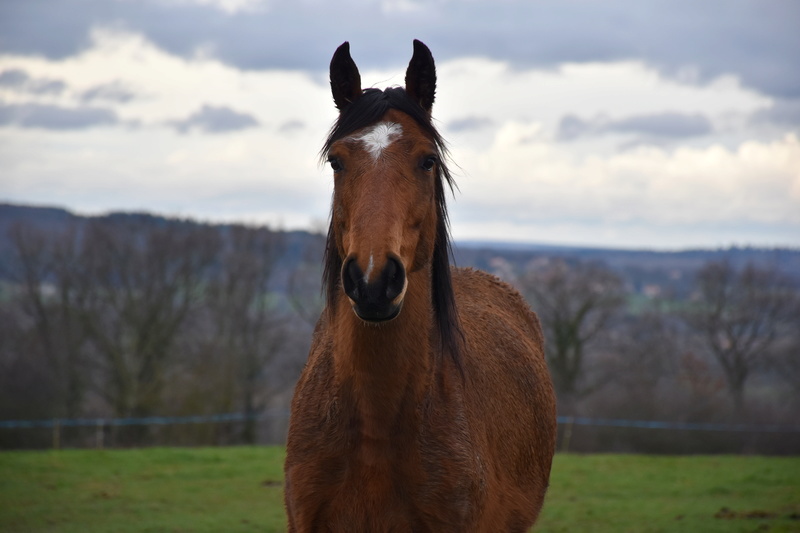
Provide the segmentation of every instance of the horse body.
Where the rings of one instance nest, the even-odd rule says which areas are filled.
[[[335,188],[326,264],[328,304],[315,330],[310,355],[295,391],[287,446],[286,503],[290,531],[382,532],[387,531],[524,531],[535,521],[544,500],[555,442],[555,401],[543,354],[543,339],[538,320],[514,289],[486,273],[468,269],[451,269],[446,262],[446,219],[442,199],[442,177],[447,175],[436,138],[411,108],[390,106],[388,110],[365,120],[369,125],[332,135],[327,148],[335,159]],[[432,59],[425,46],[415,41],[415,53],[407,73],[405,92],[426,112],[433,102]],[[330,69],[335,100],[342,110],[361,96],[360,80],[347,50],[340,47]]]

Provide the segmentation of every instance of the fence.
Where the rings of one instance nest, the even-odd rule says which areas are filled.
[[[62,428],[71,427],[95,427],[95,447],[104,448],[105,428],[132,426],[159,426],[189,424],[212,424],[251,421],[259,421],[277,418],[288,420],[289,411],[285,409],[270,409],[262,412],[253,414],[239,413],[228,413],[209,415],[176,416],[172,417],[158,416],[149,417],[111,418],[48,419],[38,420],[18,420],[0,421],[0,429],[52,429],[52,441],[54,450],[60,448]]]
[[[257,414],[235,413],[173,417],[107,418],[94,418],[0,421],[0,429],[24,429],[29,428],[52,429],[53,448],[60,448],[62,427],[95,427],[95,447],[100,448],[104,446],[105,428],[125,426],[149,426],[191,424],[209,424],[265,420],[278,418],[288,420],[290,412],[286,409],[270,409]],[[800,434],[800,426],[793,426],[770,424],[736,424],[633,420],[564,416],[558,416],[557,421],[561,428],[562,436],[560,448],[565,451],[569,449],[573,428],[579,426],[623,428],[654,430],[675,430],[697,432],[723,432],[760,434],[771,433]]]
[[[697,422],[655,421],[558,416],[560,434],[559,449],[563,451],[599,452],[676,453],[683,454],[712,453],[800,454],[800,426],[772,424],[738,424]],[[583,427],[580,438],[573,439],[573,433],[576,427]]]

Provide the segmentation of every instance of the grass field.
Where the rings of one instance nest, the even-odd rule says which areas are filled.
[[[103,451],[75,450],[40,452],[0,452],[0,532],[92,533],[107,532],[281,532],[286,528],[282,502],[282,447],[234,447],[230,448],[165,448]],[[672,457],[628,455],[557,455],[545,508],[535,532],[800,532],[800,458],[717,456]]]

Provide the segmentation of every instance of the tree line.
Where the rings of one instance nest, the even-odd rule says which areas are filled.
[[[727,260],[709,261],[695,273],[692,291],[684,299],[668,293],[633,305],[631,292],[624,279],[602,264],[541,257],[530,264],[515,281],[539,315],[547,339],[546,354],[562,413],[590,416],[669,421],[800,425],[800,321],[800,295],[796,280],[772,267],[749,264],[737,269]],[[785,440],[786,435],[752,436],[748,445],[762,449],[796,453],[800,444],[796,434]],[[621,445],[655,450],[675,448],[668,442],[630,443]],[[727,451],[742,451],[734,447]]]
[[[287,250],[286,233],[243,225],[216,226],[144,216],[107,216],[47,232],[30,223],[17,223],[9,229],[10,254],[3,267],[0,295],[0,419],[173,416],[238,412],[248,416],[240,423],[164,428],[137,426],[108,429],[110,442],[121,445],[161,443],[215,444],[281,441],[286,419],[279,419],[268,432],[257,417],[272,407],[286,408],[295,381],[305,360],[314,323],[320,311],[319,274],[322,238],[316,240],[289,265],[280,263]],[[532,260],[499,274],[520,289],[540,318],[546,337],[546,358],[556,387],[561,415],[696,422],[800,423],[800,318],[798,281],[770,266],[750,264],[740,268],[727,261],[710,261],[695,273],[691,292],[647,298],[632,290],[628,279],[602,263],[541,253]],[[674,450],[661,436],[593,430],[572,436],[571,449]],[[47,435],[0,430],[0,447],[46,445]],[[755,437],[745,444],[767,451],[797,450],[798,439]],[[65,445],[82,445],[91,437],[77,429],[65,436]],[[694,451],[704,445],[685,435]]]
[[[0,363],[2,367],[0,418],[136,417],[239,412],[254,416],[266,408],[294,372],[291,365],[302,357],[309,332],[294,320],[290,309],[271,287],[276,261],[283,251],[283,234],[264,228],[235,225],[221,227],[146,217],[129,216],[91,219],[85,224],[73,224],[58,232],[44,232],[31,225],[16,224],[9,229],[12,248],[0,310]],[[220,442],[257,442],[256,421],[250,415],[240,428],[213,428],[214,435],[197,437]],[[152,428],[134,426],[120,429],[114,440],[122,445],[152,442]]]

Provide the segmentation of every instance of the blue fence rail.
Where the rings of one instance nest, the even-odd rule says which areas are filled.
[[[105,430],[110,427],[197,424],[222,423],[265,420],[275,418],[287,420],[290,412],[286,409],[269,409],[257,414],[235,413],[226,413],[209,415],[132,417],[126,418],[75,418],[69,419],[63,418],[32,420],[10,420],[0,421],[0,430],[7,429],[50,429],[52,433],[52,448],[57,449],[61,447],[61,432],[63,428],[91,427],[95,429],[95,448],[103,448],[105,443]]]
[[[289,411],[285,409],[273,409],[256,414],[230,413],[203,415],[164,417],[115,418],[92,418],[25,420],[12,420],[0,421],[0,429],[31,428],[77,427],[156,425],[239,422],[249,420],[262,420],[272,418],[289,418]],[[800,426],[791,426],[772,424],[737,424],[634,420],[564,416],[559,416],[556,420],[562,425],[595,426],[650,429],[765,433],[800,433]]]
[[[773,424],[736,424],[714,423],[677,422],[669,421],[652,421],[598,418],[559,416],[558,423],[564,425],[574,425],[597,426],[630,428],[678,430],[703,431],[741,432],[756,433],[800,433],[800,426],[789,426]]]
[[[248,415],[244,413],[229,413],[209,415],[201,415],[166,417],[110,418],[49,419],[35,420],[16,420],[0,421],[0,429],[13,428],[40,428],[71,427],[124,426],[190,424],[236,422],[281,417],[288,418],[290,411],[283,409],[266,410],[261,413]]]

